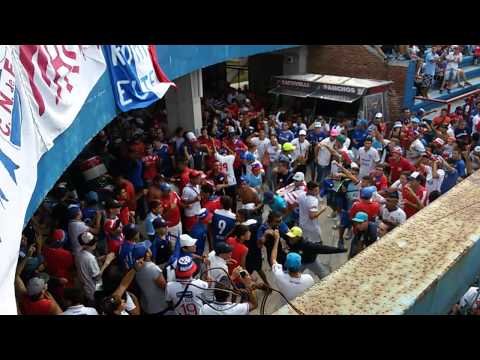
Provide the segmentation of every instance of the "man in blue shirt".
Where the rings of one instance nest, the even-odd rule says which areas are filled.
[[[352,135],[352,147],[358,150],[359,148],[363,147],[365,139],[367,138],[368,134],[367,128],[368,124],[369,123],[365,120],[362,119],[357,121],[357,125]]]
[[[277,136],[279,143],[283,145],[285,143],[290,142],[295,138],[294,134],[289,128],[288,121],[287,123],[286,121],[282,123],[282,129],[278,129],[277,132]]]
[[[214,247],[216,243],[221,242],[225,242],[227,236],[231,231],[234,227],[236,222],[236,215],[231,211],[232,207],[232,199],[228,196],[222,196],[221,201],[222,209],[215,210],[212,220],[212,243],[210,248]]]
[[[195,252],[198,256],[202,256],[204,252],[206,243],[208,239],[208,226],[212,219],[212,214],[206,208],[202,208],[197,216],[198,220],[193,226],[190,235],[195,239],[197,239],[196,246],[196,252]]]
[[[443,161],[443,168],[445,171],[445,176],[440,189],[442,194],[446,193],[448,191],[456,185],[459,177],[459,173],[455,167],[453,167],[455,164],[455,160],[451,159],[447,160],[449,161]]]
[[[458,173],[458,176],[462,178],[466,178],[467,175],[465,161],[462,159],[461,154],[458,150],[454,150],[452,154],[452,156],[453,164]]]
[[[172,254],[174,249],[171,248],[171,244],[176,244],[177,237],[169,233],[168,232],[167,222],[163,218],[158,218],[153,221],[153,226],[155,230],[155,234],[151,249],[152,253],[152,259],[157,265],[161,265],[167,262]]]
[[[436,68],[437,63],[439,58],[437,54],[436,55],[437,47],[432,45],[432,48],[427,49],[425,53],[425,63],[423,71],[422,81],[421,86],[421,95],[428,98],[428,90],[431,88],[435,74]]]

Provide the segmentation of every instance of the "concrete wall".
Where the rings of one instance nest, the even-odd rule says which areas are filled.
[[[318,46],[308,46],[307,72],[328,75],[332,75],[393,81],[388,97],[388,106],[390,119],[396,119],[400,114],[403,103],[403,98],[408,69],[408,63],[403,64],[386,64],[382,58],[368,45],[322,45]]]

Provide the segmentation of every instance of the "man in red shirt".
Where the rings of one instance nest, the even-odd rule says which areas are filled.
[[[220,209],[222,208],[221,201],[221,197],[218,196],[214,194],[214,188],[209,184],[205,184],[201,186],[200,198],[201,196],[201,204],[202,208],[206,208],[209,212],[209,213],[213,214],[215,210]]]
[[[349,212],[350,219],[354,219],[353,218],[357,212],[363,212],[367,213],[369,217],[369,221],[375,221],[376,217],[380,214],[380,205],[377,201],[372,201],[372,197],[375,191],[373,187],[367,187],[360,190],[360,199],[355,202]]]
[[[127,194],[127,204],[129,209],[133,211],[136,211],[137,205],[137,200],[135,189],[132,183],[128,180],[124,178],[122,174],[117,174],[114,178],[114,182],[117,187],[125,189]]]
[[[177,168],[179,172],[179,191],[182,192],[184,187],[190,182],[190,173],[195,170],[188,167],[188,161],[186,160],[180,160],[178,161],[177,162]]]
[[[232,274],[234,268],[238,266],[245,268],[246,266],[246,259],[248,252],[248,247],[244,243],[250,240],[251,233],[249,227],[246,225],[237,225],[234,229],[231,237],[227,238],[226,243],[232,247],[232,254],[231,258],[236,262],[228,264],[229,274]]]
[[[235,161],[233,165],[235,171],[235,175],[239,178],[241,171],[241,165],[242,163],[240,157],[241,153],[248,151],[248,147],[239,139],[233,127],[230,127],[228,131],[228,136],[225,140],[223,144],[230,152],[235,153]]]
[[[65,240],[65,232],[60,229],[56,229],[46,243],[46,246],[42,248],[42,254],[44,257],[44,262],[50,275],[57,278],[62,278],[68,280],[63,286],[69,288],[74,287],[74,280],[73,273],[75,265],[74,258],[70,251],[63,248]],[[63,296],[63,292],[59,295]]]
[[[397,149],[392,152],[392,154],[388,162],[390,169],[390,182],[393,183],[398,180],[400,176],[403,171],[411,171],[409,172],[415,171],[414,165],[404,157],[401,155],[401,150]]]
[[[441,112],[440,116],[435,117],[432,122],[433,126],[437,126],[442,125],[448,126],[451,121],[450,117],[448,115],[448,110],[446,109],[442,109]]]
[[[382,164],[377,164],[374,171],[370,174],[373,178],[378,192],[385,190],[388,186],[388,182],[387,178],[384,173],[384,165]]]
[[[153,149],[152,145],[147,145],[146,150],[146,156],[143,157],[142,160],[144,168],[143,178],[147,183],[151,183],[152,181],[157,175],[158,170],[157,169],[159,158],[157,155],[153,154]]]
[[[107,219],[105,220],[104,227],[105,237],[106,235],[108,253],[112,252],[113,253],[117,254],[118,251],[124,240],[124,237],[122,232],[123,226],[121,221],[118,216],[120,213],[121,204],[115,200],[109,200],[106,205],[106,215]]]
[[[219,140],[212,137],[208,134],[208,129],[205,127],[201,129],[201,135],[198,139],[199,147],[200,149],[208,154],[205,160],[206,162],[207,168],[212,168],[215,161],[215,153],[213,143],[216,148],[220,148],[221,144]]]
[[[403,198],[404,210],[408,219],[424,207],[426,203],[427,197],[427,191],[421,184],[425,179],[420,173],[414,172],[408,177],[409,181],[407,185],[403,187],[402,194]]]
[[[161,213],[162,218],[167,222],[167,232],[178,237],[182,234],[181,213],[180,209],[181,199],[175,191],[172,191],[171,185],[167,183],[163,183],[160,185],[161,195],[160,200],[162,208]]]

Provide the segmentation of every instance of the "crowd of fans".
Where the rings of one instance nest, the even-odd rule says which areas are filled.
[[[350,259],[480,168],[480,103],[467,111],[460,106],[450,115],[445,109],[436,117],[428,118],[423,110],[415,114],[405,108],[400,119],[387,123],[379,112],[372,121],[347,117],[340,113],[331,123],[319,117],[310,121],[285,109],[271,111],[247,89],[241,92],[230,88],[220,96],[206,98],[203,103],[203,127],[197,135],[190,129],[179,128],[172,134],[168,133],[166,111],[157,109],[137,110],[120,115],[93,139],[78,159],[70,167],[36,212],[23,233],[16,279],[17,304],[20,314],[117,315],[155,314],[208,315],[247,314],[258,307],[257,293],[278,291],[287,303],[315,283],[312,274],[321,279],[331,271],[317,255],[346,253]],[[337,219],[338,243],[336,247],[322,244],[320,216],[332,208],[330,216]],[[270,283],[263,266],[267,261],[275,283]]]

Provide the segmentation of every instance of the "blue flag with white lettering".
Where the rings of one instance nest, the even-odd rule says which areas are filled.
[[[107,64],[110,74],[115,97],[118,108],[123,112],[135,109],[147,107],[164,96],[167,90],[174,84],[168,80],[158,64],[156,57],[155,49],[153,45],[106,45],[104,47]]]

